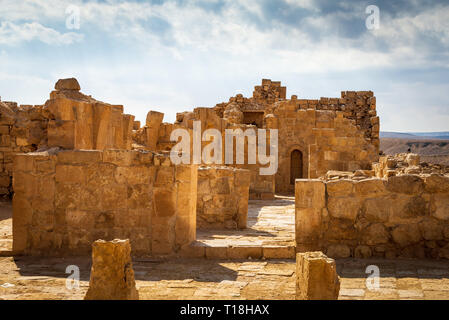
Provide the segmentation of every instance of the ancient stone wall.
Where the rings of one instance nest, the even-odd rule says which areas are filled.
[[[198,228],[224,228],[229,229],[246,228],[247,220],[250,177],[250,172],[247,170],[228,167],[207,167],[203,166],[198,169],[198,189],[197,212],[197,224]]]
[[[268,165],[261,166],[260,164],[249,164],[248,157],[248,145],[249,141],[245,137],[244,146],[243,164],[237,164],[237,142],[234,137],[233,150],[234,159],[232,164],[225,164],[225,129],[246,131],[247,129],[254,130],[256,142],[258,138],[257,126],[229,122],[227,119],[220,118],[213,109],[207,108],[195,108],[193,112],[189,112],[178,114],[177,121],[173,124],[164,123],[160,126],[158,145],[158,150],[170,150],[176,143],[170,141],[170,135],[173,130],[180,128],[184,128],[189,130],[191,141],[193,141],[193,121],[201,121],[201,135],[208,129],[217,129],[222,135],[222,165],[242,169],[250,170],[250,199],[273,199],[275,190],[274,179],[274,175],[259,175],[260,168]],[[211,142],[201,141],[201,150]],[[269,139],[270,133],[267,129],[267,145],[269,145]],[[269,155],[269,149],[266,154]],[[210,166],[214,164],[206,164]],[[193,152],[191,147],[191,154]]]
[[[50,115],[46,109],[41,106],[30,106],[24,105],[18,106],[13,102],[0,102],[0,197],[10,197],[13,191],[12,186],[13,158],[16,153],[36,151],[39,147],[47,144],[47,125]]]
[[[76,79],[64,79],[58,81],[54,88],[57,90],[50,92],[50,99],[46,102],[45,106],[54,117],[48,124],[48,147],[58,147],[66,149],[81,149],[92,150],[121,149],[130,150],[132,146],[132,131],[134,123],[134,116],[130,115],[124,114],[122,105],[111,105],[94,99],[79,92],[79,85]]]
[[[13,251],[36,255],[83,254],[90,252],[92,242],[98,239],[111,240],[115,238],[130,239],[134,254],[169,254],[194,240],[196,236],[196,194],[197,172],[195,166],[172,166],[168,157],[140,151],[120,150],[94,150],[62,151],[54,148],[47,151],[15,155],[13,182],[15,192],[13,199]]]
[[[231,97],[228,102],[220,103],[212,108],[196,108],[191,112],[178,113],[175,124],[160,123],[156,149],[169,151],[175,143],[169,140],[171,132],[177,128],[193,129],[193,121],[201,121],[202,134],[206,129],[216,129],[224,134],[224,130],[239,128],[243,130],[250,128],[277,129],[279,139],[278,170],[274,178],[259,175],[260,165],[239,166],[234,164],[229,166],[243,167],[253,172],[251,176],[250,199],[272,198],[275,192],[290,192],[294,190],[294,179],[299,178],[315,178],[323,175],[330,170],[348,171],[371,170],[371,163],[379,160],[379,118],[376,111],[376,99],[372,91],[343,91],[340,98],[320,98],[319,100],[299,99],[294,94],[290,99],[286,100],[286,87],[281,86],[280,82],[263,79],[261,86],[256,86],[252,97],[246,98],[241,94]],[[210,142],[202,142],[203,149]],[[245,163],[247,158],[245,153]]]
[[[293,190],[293,181],[291,171],[292,165],[292,151],[300,152],[302,160],[300,166],[301,175],[294,178],[316,178],[322,176],[329,170],[350,171],[361,169],[371,169],[371,163],[378,159],[378,150],[372,140],[366,137],[365,133],[357,128],[355,121],[345,117],[343,111],[308,109],[309,105],[298,104],[298,100],[290,100],[280,103],[273,109],[273,113],[266,116],[267,127],[279,130],[280,141],[279,146],[279,168],[276,174],[276,192],[282,192]]]
[[[80,88],[76,79],[60,79],[55,86],[55,90],[50,93],[50,99],[46,101],[45,105],[38,105],[34,106],[26,105],[17,106],[15,102],[0,102],[0,196],[12,196],[12,170],[13,156],[18,153],[29,152],[56,147],[64,149],[83,149],[90,150],[119,149],[131,150],[132,144],[132,130],[134,123],[134,116],[123,114],[123,105],[113,105],[98,101],[80,92]]]
[[[361,180],[342,179],[333,181],[315,180],[296,180],[296,236],[297,248],[299,252],[315,250],[326,252],[328,256],[336,258],[347,257],[384,257],[449,258],[449,176],[433,174],[422,177],[415,175],[398,175],[386,179],[372,178]]]

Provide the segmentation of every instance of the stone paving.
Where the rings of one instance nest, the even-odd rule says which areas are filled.
[[[294,258],[295,246],[295,236],[294,197],[282,196],[276,196],[276,200],[250,200],[248,207],[248,217],[247,228],[243,230],[197,230],[197,240],[192,246],[199,250],[202,249],[204,253],[200,252],[194,256],[205,256],[209,258],[246,258],[245,253],[256,258]]]
[[[295,260],[245,261],[231,261],[200,259],[134,259],[133,263],[137,286],[141,299],[295,299]],[[422,260],[372,260],[352,259],[350,260],[337,260],[337,268],[341,283],[340,299],[449,299],[449,262]],[[0,299],[82,299],[87,290],[91,263],[89,258],[63,258],[3,257],[0,261]],[[77,265],[80,269],[80,290],[68,290],[65,285],[67,275],[65,271],[68,265]],[[367,265],[377,265],[380,269],[379,291],[371,291],[366,288]]]
[[[137,285],[141,299],[295,299],[295,259],[266,259],[265,254],[258,259],[239,259],[235,256],[223,255],[216,258],[212,255],[206,255],[207,259],[177,258],[134,258],[133,262]],[[449,260],[419,260],[343,259],[337,261],[337,270],[340,277],[341,286],[339,299],[442,299],[449,300]],[[76,257],[54,258],[14,256],[0,257],[0,299],[82,299],[86,293],[89,281],[91,262],[90,257]],[[291,248],[294,237],[294,199],[287,197],[279,197],[273,201],[250,201],[249,210],[248,229],[237,231],[222,231],[212,230],[199,232],[197,245],[207,248],[223,248],[257,248],[279,250],[279,248]],[[11,203],[0,203],[0,251],[11,250]],[[80,268],[80,288],[76,290],[66,290],[66,267],[73,264]],[[380,279],[378,290],[367,290],[366,280],[369,273],[365,273],[367,265],[375,265],[379,267]]]

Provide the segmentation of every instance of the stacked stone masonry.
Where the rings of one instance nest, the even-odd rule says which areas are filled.
[[[355,257],[381,257],[392,258],[396,257],[427,258],[449,258],[449,175],[434,174],[423,176],[404,174],[381,179],[377,178],[367,178],[360,180],[345,179],[329,180],[296,180],[296,243],[298,252],[319,250],[334,258]]]
[[[236,229],[242,229],[246,228],[247,222],[250,175],[248,170],[225,167],[200,167],[198,170],[198,190],[197,213],[197,224],[198,228]]]
[[[50,93],[50,99],[43,105],[22,105],[18,107],[15,102],[0,102],[0,196],[6,196],[11,197],[13,192],[12,187],[13,158],[16,153],[31,152],[56,147],[64,149],[85,149],[90,150],[121,149],[130,150],[132,146],[132,129],[135,116],[123,114],[123,106],[104,103],[81,93],[79,83],[73,79],[60,79],[55,86],[55,90]]]
[[[85,254],[91,251],[91,244],[98,239],[111,240],[115,238],[130,239],[134,254],[169,254],[192,242],[196,236],[196,202],[197,170],[196,166],[184,165],[174,166],[167,157],[146,152],[126,150],[107,150],[65,151],[52,149],[42,152],[15,155],[13,184],[15,193],[13,199],[13,248],[15,252],[36,255]]]
[[[243,166],[251,172],[250,199],[273,198],[275,192],[287,192],[294,191],[294,179],[299,178],[318,178],[330,170],[350,171],[371,169],[371,163],[379,160],[379,118],[376,111],[376,99],[372,91],[343,91],[340,98],[321,98],[317,100],[298,99],[296,95],[286,100],[286,87],[281,86],[280,82],[263,79],[261,86],[256,86],[252,97],[247,98],[240,94],[230,98],[228,102],[219,103],[214,108],[196,108],[190,112],[178,113],[175,123],[160,123],[159,116],[151,116],[159,126],[159,135],[153,134],[150,142],[146,133],[150,127],[147,117],[147,125],[132,133],[138,146],[151,151],[155,143],[157,150],[169,150],[177,143],[170,140],[170,134],[174,129],[185,128],[192,130],[194,121],[201,121],[201,133],[210,128],[216,129],[223,133],[227,129],[279,129],[279,169],[275,175],[267,177],[257,174],[260,164]],[[226,164],[230,166],[242,167],[238,165]]]

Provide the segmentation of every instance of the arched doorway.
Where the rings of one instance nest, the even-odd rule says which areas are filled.
[[[295,179],[298,179],[303,178],[303,156],[301,151],[297,150],[293,150],[291,153],[291,158],[290,165],[291,163],[290,174],[290,184],[295,184]]]

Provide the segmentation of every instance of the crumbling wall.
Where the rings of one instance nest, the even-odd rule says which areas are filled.
[[[50,92],[50,98],[44,105],[54,117],[48,124],[48,147],[58,147],[66,149],[81,149],[92,150],[121,149],[130,150],[132,146],[132,131],[134,123],[134,116],[123,113],[123,105],[111,105],[94,99],[79,92],[79,85],[76,79],[62,79],[57,82],[55,86],[55,91]]]
[[[42,152],[15,155],[13,182],[14,187],[13,208],[13,251],[27,254],[38,255],[85,254],[90,252],[92,242],[98,239],[111,240],[115,238],[130,239],[134,254],[169,254],[188,244],[195,239],[196,225],[196,189],[197,175],[195,166],[172,166],[168,157],[139,151],[121,150],[87,150],[65,151],[52,149]]]
[[[18,106],[13,102],[0,102],[0,197],[11,197],[13,192],[12,187],[13,157],[16,153],[23,152],[29,152],[37,150],[41,146],[47,144],[47,125],[50,115],[46,109],[41,106],[32,106],[24,105]]]
[[[361,180],[342,179],[334,181],[296,179],[296,239],[298,251],[320,250],[335,258],[348,257],[384,257],[449,258],[449,176],[433,174],[422,177],[415,175],[402,175],[390,177],[386,179],[373,178]]]
[[[348,102],[346,98],[336,99],[308,100],[297,100],[294,95],[292,99],[276,103],[272,109],[267,109],[265,119],[267,127],[279,130],[279,169],[276,175],[276,192],[283,192],[293,190],[291,175],[291,156],[293,151],[299,151],[302,156],[302,178],[314,178],[324,175],[328,170],[351,171],[371,168],[371,162],[378,160],[378,125],[367,126],[368,115],[374,115],[375,111],[367,114],[363,121],[363,126],[358,124],[358,121],[351,118],[359,113],[351,109],[360,110],[371,109],[370,97],[360,100],[363,105],[359,106]],[[372,116],[369,121],[378,122],[378,117]],[[350,108],[342,103],[349,103]]]
[[[249,189],[250,181],[250,172],[247,170],[228,167],[207,167],[203,166],[198,169],[198,187],[197,210],[197,226],[200,228],[214,228],[239,229],[246,228],[248,208]]]
[[[379,162],[373,163],[373,168],[375,176],[381,178],[386,178],[400,174],[417,174],[422,175],[434,173],[442,174],[449,173],[449,166],[442,165],[438,164],[433,164],[424,162],[420,162],[420,157],[418,154],[408,153],[400,153],[402,154],[380,156]]]
[[[110,149],[121,149],[130,150],[132,146],[132,130],[135,116],[123,114],[123,105],[113,105],[98,101],[80,92],[80,86],[75,78],[61,79],[55,84],[55,90],[50,93],[50,99],[46,101],[45,105],[21,105],[19,108],[15,102],[0,102],[0,196],[11,196],[13,192],[11,183],[13,168],[13,156],[18,153],[29,152],[55,147],[72,150],[73,149],[99,150]]]

